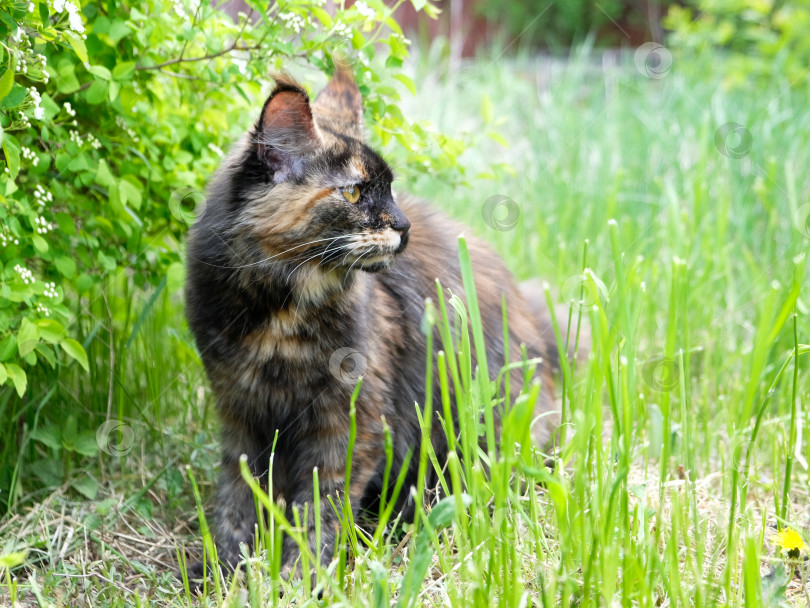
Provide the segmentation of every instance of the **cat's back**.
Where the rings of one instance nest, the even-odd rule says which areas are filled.
[[[483,327],[488,348],[503,362],[503,330],[502,299],[506,299],[511,346],[518,349],[521,342],[526,344],[535,355],[543,357],[556,368],[557,356],[553,338],[547,329],[538,326],[535,311],[545,308],[542,302],[527,302],[521,289],[502,259],[487,243],[475,236],[469,228],[430,204],[413,197],[400,197],[399,204],[411,222],[408,247],[401,255],[392,269],[379,275],[380,284],[400,303],[400,308],[421,320],[425,298],[437,299],[436,279],[440,280],[446,300],[449,291],[463,298],[464,291],[458,252],[458,236],[464,235],[470,255]]]

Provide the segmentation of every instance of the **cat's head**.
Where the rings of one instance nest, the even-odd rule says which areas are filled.
[[[245,204],[240,213],[240,225],[249,231],[266,256],[293,264],[301,263],[301,269],[339,270],[360,269],[373,272],[387,269],[407,244],[410,223],[395,201],[391,187],[394,176],[386,162],[365,143],[360,92],[350,72],[341,68],[312,104],[301,85],[285,75],[276,77],[276,86],[265,103],[251,135],[248,150],[251,180],[244,187],[241,197]]]

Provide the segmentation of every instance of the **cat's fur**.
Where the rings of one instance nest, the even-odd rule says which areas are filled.
[[[216,398],[222,429],[222,460],[215,516],[215,537],[221,561],[233,567],[240,559],[240,542],[252,547],[256,518],[253,495],[239,473],[239,456],[246,453],[252,473],[266,484],[272,443],[278,431],[273,464],[273,498],[284,498],[288,510],[313,500],[312,471],[319,468],[323,547],[312,547],[327,562],[332,558],[338,522],[327,498],[343,492],[354,375],[340,368],[340,357],[349,351],[351,362],[365,367],[362,386],[356,405],[357,437],[352,459],[350,499],[357,511],[379,499],[385,462],[383,418],[393,432],[393,481],[409,448],[418,451],[420,432],[414,404],[425,404],[426,340],[420,329],[426,297],[436,297],[435,278],[456,293],[463,293],[455,239],[463,227],[419,202],[396,198],[391,190],[392,171],[379,155],[364,144],[361,97],[352,75],[341,69],[312,105],[303,88],[287,76],[280,76],[254,128],[228,154],[210,187],[205,213],[191,230],[188,253],[187,315]],[[501,298],[507,296],[511,359],[520,360],[519,344],[546,361],[538,371],[543,383],[533,435],[540,444],[548,440],[555,416],[543,416],[554,409],[551,371],[557,352],[549,330],[532,312],[501,260],[481,242],[468,238],[474,269],[491,373],[496,374],[504,362]],[[441,425],[434,423],[432,441],[440,460],[447,451]],[[299,553],[291,539],[284,539],[283,560],[289,569]],[[356,205],[346,200],[340,188],[357,184],[363,189]],[[416,458],[411,464],[399,507],[403,507],[416,476]],[[434,403],[440,403],[438,384],[434,389]]]

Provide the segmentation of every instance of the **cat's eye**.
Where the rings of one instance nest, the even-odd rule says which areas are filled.
[[[355,185],[342,188],[341,191],[344,197],[348,201],[351,203],[357,203],[359,199],[361,194],[361,190],[359,186]]]

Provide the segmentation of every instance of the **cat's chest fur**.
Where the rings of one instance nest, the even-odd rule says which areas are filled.
[[[243,294],[238,305],[249,311],[244,321],[232,330],[223,332],[222,343],[217,354],[212,381],[219,396],[220,408],[237,409],[246,417],[257,416],[263,419],[278,419],[293,415],[305,408],[317,409],[327,403],[342,400],[347,403],[353,388],[350,382],[360,374],[346,376],[341,368],[340,353],[349,351],[356,352],[367,385],[380,381],[379,371],[369,357],[368,334],[377,316],[372,309],[380,298],[374,296],[373,276],[358,276],[349,289],[322,293],[310,286],[308,292],[296,291],[278,308],[267,307],[263,310],[263,301],[245,301],[250,297]],[[266,289],[271,293],[275,287],[268,285]]]

